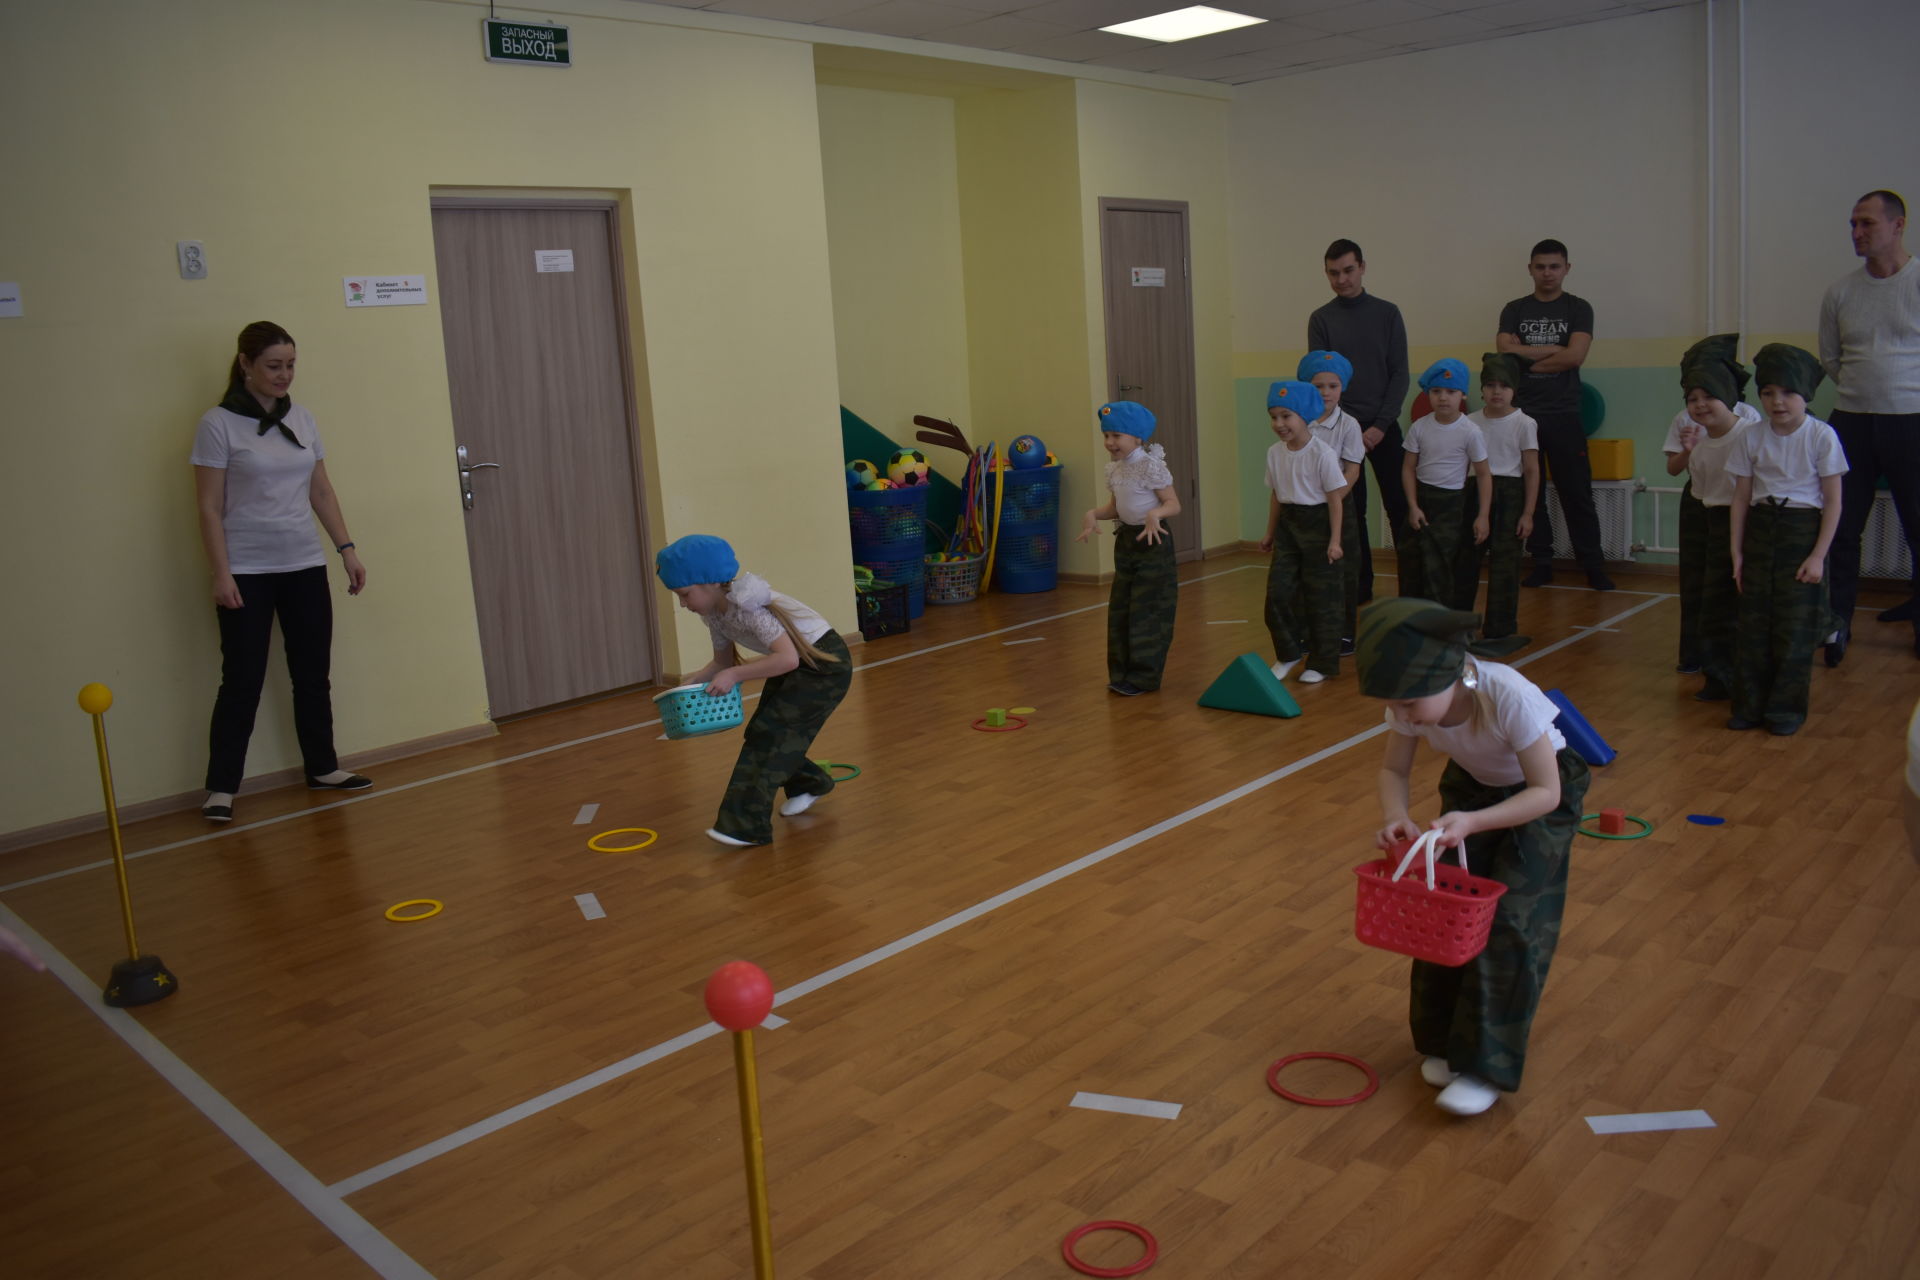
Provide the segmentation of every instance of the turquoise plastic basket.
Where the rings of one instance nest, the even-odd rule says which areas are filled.
[[[738,685],[724,695],[710,695],[705,692],[706,684],[679,685],[654,697],[668,739],[682,739],[723,731],[740,726],[744,720],[742,699]]]

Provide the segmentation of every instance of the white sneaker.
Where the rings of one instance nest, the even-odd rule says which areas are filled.
[[[751,842],[739,839],[725,834],[714,828],[708,828],[705,833],[709,838],[722,845],[737,848],[753,847]]]
[[[1459,1073],[1454,1072],[1443,1058],[1429,1056],[1424,1058],[1420,1069],[1423,1080],[1429,1085],[1437,1089],[1444,1089],[1459,1077]]]
[[[786,798],[779,807],[779,812],[784,816],[794,816],[804,812],[823,796],[813,793],[802,793]]]
[[[1463,1073],[1444,1088],[1436,1098],[1436,1106],[1456,1116],[1471,1116],[1486,1112],[1499,1098],[1499,1089],[1472,1075]]]
[[[1324,674],[1310,668],[1302,672],[1298,682],[1302,684],[1315,684],[1324,682],[1327,678]]]
[[[1272,673],[1277,680],[1284,680],[1293,667],[1298,664],[1299,659],[1283,662],[1276,661],[1271,667]]]

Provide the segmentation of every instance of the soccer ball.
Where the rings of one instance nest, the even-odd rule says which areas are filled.
[[[928,483],[929,464],[924,454],[917,450],[909,449],[894,452],[888,460],[887,475],[894,487],[904,487]]]
[[[871,487],[874,481],[880,478],[879,473],[872,463],[861,459],[857,459],[846,465],[849,489]]]
[[[1021,435],[1012,441],[1010,447],[1010,460],[1013,467],[1019,469],[1037,468],[1046,465],[1050,458],[1045,446],[1037,437],[1030,435]]]

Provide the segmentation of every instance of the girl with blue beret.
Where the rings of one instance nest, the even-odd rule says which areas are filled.
[[[1129,697],[1159,689],[1172,636],[1177,605],[1176,561],[1172,537],[1162,523],[1181,511],[1162,445],[1148,443],[1158,426],[1155,417],[1144,405],[1126,400],[1102,405],[1095,417],[1110,459],[1106,467],[1110,498],[1106,505],[1087,511],[1077,542],[1092,537],[1098,520],[1115,520],[1115,575],[1110,596],[1108,654],[1109,691]]]

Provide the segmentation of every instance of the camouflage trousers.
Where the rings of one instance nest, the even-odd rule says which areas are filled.
[[[1509,886],[1498,902],[1486,950],[1457,968],[1416,960],[1412,965],[1409,1020],[1417,1052],[1446,1060],[1453,1071],[1470,1073],[1508,1092],[1518,1088],[1524,1068],[1529,1035],[1557,942],[1565,903],[1570,849],[1589,782],[1588,767],[1570,747],[1556,753],[1561,795],[1557,808],[1521,826],[1478,833],[1466,839],[1469,870]],[[1524,784],[1496,787],[1483,784],[1450,760],[1439,782],[1443,811],[1489,808],[1522,790]]]
[[[1680,627],[1677,660],[1680,667],[1702,667],[1704,663],[1701,610],[1703,605],[1705,561],[1708,552],[1707,507],[1695,496],[1689,479],[1679,499],[1678,519]]]
[[[1332,535],[1328,505],[1281,503],[1265,598],[1265,620],[1278,660],[1291,663],[1307,652],[1309,668],[1327,676],[1338,675],[1345,597],[1340,565],[1327,559]]]
[[[789,797],[804,793],[824,795],[835,787],[831,776],[808,757],[809,748],[833,710],[840,704],[850,687],[853,666],[847,644],[831,629],[813,646],[839,660],[815,669],[803,662],[792,671],[765,681],[757,707],[745,729],[744,740],[714,825],[719,832],[753,844],[766,844],[773,838],[771,821],[775,792],[783,788]]]
[[[1461,552],[1458,561],[1458,608],[1471,610],[1478,592],[1481,564],[1487,563],[1487,591],[1482,633],[1489,640],[1516,635],[1521,572],[1527,550],[1516,529],[1524,508],[1525,484],[1524,477],[1492,476],[1493,488],[1490,509],[1490,534],[1485,544],[1474,544],[1472,524],[1478,511],[1477,494],[1472,490],[1461,491],[1470,495],[1462,505]]]
[[[1171,530],[1165,526],[1158,542],[1150,545],[1139,538],[1145,527],[1115,522],[1115,575],[1111,589],[1108,623],[1108,671],[1110,683],[1128,683],[1143,691],[1158,690],[1173,634],[1178,598],[1177,570]]]
[[[1795,581],[1795,573],[1816,545],[1822,512],[1815,508],[1791,508],[1762,500],[1749,509],[1745,531],[1734,657],[1733,716],[1771,727],[1798,728],[1808,713],[1813,652],[1833,625],[1826,582],[1808,584]]]
[[[1714,700],[1729,698],[1734,682],[1736,623],[1740,606],[1740,594],[1732,577],[1730,506],[1702,506],[1703,531],[1697,551],[1699,604],[1696,616],[1697,659],[1704,675],[1703,694]],[[1689,551],[1684,534],[1681,542],[1683,567]],[[1682,591],[1686,591],[1686,569],[1682,569]]]
[[[1410,534],[1408,554],[1402,557],[1402,595],[1415,595],[1457,609],[1471,609],[1472,597],[1461,598],[1459,562],[1473,546],[1471,527],[1473,516],[1477,514],[1477,490],[1444,488],[1418,482],[1416,489],[1418,504],[1427,521],[1424,527]],[[1406,579],[1410,560],[1413,564],[1416,590],[1410,590]],[[1470,505],[1473,514],[1465,514]]]

